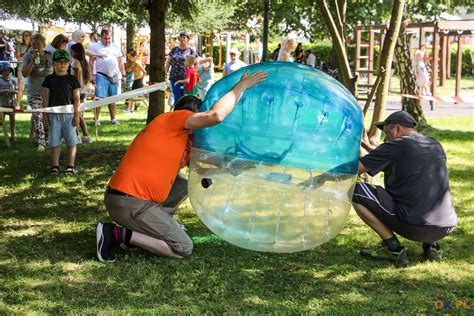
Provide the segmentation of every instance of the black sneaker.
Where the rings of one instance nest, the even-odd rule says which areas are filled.
[[[112,252],[112,250],[116,244],[114,235],[113,230],[115,225],[110,223],[98,223],[96,229],[96,245],[97,259],[102,262],[112,262],[116,261],[116,256]]]
[[[403,247],[403,245],[399,251],[392,251],[383,243],[382,246],[372,249],[363,249],[359,252],[361,256],[376,259],[384,260],[393,261],[402,266],[406,266],[409,262],[407,254],[407,248]]]
[[[425,260],[436,261],[441,261],[442,259],[441,250],[438,244],[433,245],[423,246]]]

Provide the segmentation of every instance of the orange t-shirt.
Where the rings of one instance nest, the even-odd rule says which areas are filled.
[[[187,110],[178,110],[180,111],[171,112],[160,115],[145,127],[135,138],[127,150],[118,168],[110,180],[108,185],[112,188],[123,192],[143,200],[151,200],[157,203],[161,203],[166,200],[176,177],[180,169],[188,163],[192,143],[188,131],[183,128],[187,118],[194,113]]]

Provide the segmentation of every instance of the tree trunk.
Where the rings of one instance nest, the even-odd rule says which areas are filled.
[[[126,23],[126,43],[127,51],[129,48],[133,48],[133,42],[135,34],[136,28],[134,22],[130,21]]]
[[[168,4],[168,0],[151,0],[150,15],[150,24],[151,33],[150,44],[150,83],[157,83],[166,81],[165,74],[165,45],[166,41],[165,32],[165,24],[166,12]],[[151,122],[155,117],[163,113],[165,109],[165,91],[157,91],[150,94],[149,105],[147,120],[147,124]]]
[[[333,46],[336,49],[338,62],[340,71],[341,81],[348,90],[354,95],[356,95],[356,78],[353,76],[350,68],[346,50],[345,51],[344,41],[334,20],[329,10],[326,0],[317,0],[317,3],[320,9],[325,21],[332,38]],[[338,20],[340,20],[340,16],[338,16]]]
[[[408,37],[406,31],[404,17],[401,24],[400,30],[395,49],[395,54],[397,61],[397,69],[400,80],[401,94],[416,95],[418,94],[416,82],[416,77],[413,68],[412,62],[410,58],[408,42]],[[408,98],[402,97],[402,109],[406,111],[412,115],[418,123],[418,126],[425,126],[427,123],[421,105],[421,100],[413,98]]]
[[[394,53],[395,46],[397,41],[404,10],[405,0],[394,0],[391,15],[391,19],[389,27],[386,34],[380,58],[379,72],[382,76],[380,84],[376,92],[376,99],[374,112],[371,126],[369,132],[369,138],[373,143],[377,143],[380,138],[381,132],[373,123],[383,120],[385,115],[386,103],[388,94],[389,82],[391,73],[390,71]],[[384,74],[381,74],[383,70],[386,70]]]

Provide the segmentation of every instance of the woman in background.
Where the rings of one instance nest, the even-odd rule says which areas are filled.
[[[23,57],[30,48],[31,32],[25,30],[22,34],[22,41],[17,46],[15,55],[18,62],[19,62],[17,68],[18,91],[18,98],[17,98],[19,105],[20,105],[23,95],[24,86],[27,84],[27,79],[23,77],[22,72],[21,74]]]
[[[87,85],[91,78],[89,69],[88,64],[85,57],[86,53],[81,43],[75,43],[70,48],[71,57],[74,59],[71,65],[72,70],[72,74],[76,77],[80,84],[80,102],[83,103],[87,95]],[[81,113],[80,120],[80,127],[83,135],[81,139],[81,143],[93,143],[88,133],[87,126],[84,119],[82,111]]]
[[[280,49],[277,61],[281,61],[292,62],[294,61],[290,53],[291,52],[296,48],[296,42],[293,38],[288,38],[283,41],[282,48]]]

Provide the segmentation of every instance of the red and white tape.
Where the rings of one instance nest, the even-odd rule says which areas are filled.
[[[465,103],[474,103],[474,95],[452,96],[454,97],[446,96],[429,96],[421,95],[423,96],[418,95],[398,94],[399,95],[403,97],[410,98],[418,99],[421,100],[434,101],[450,103],[458,103],[456,104]]]

